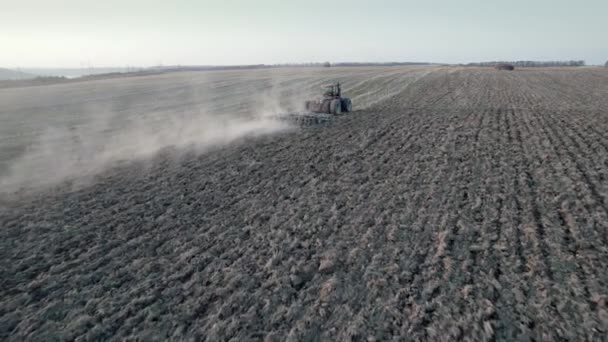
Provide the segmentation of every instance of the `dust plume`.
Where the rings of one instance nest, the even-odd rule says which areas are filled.
[[[61,122],[46,127],[33,143],[28,146],[23,154],[11,162],[6,173],[0,180],[0,193],[9,193],[24,189],[38,188],[57,184],[67,180],[73,181],[78,184],[86,184],[94,176],[122,161],[143,160],[168,147],[173,147],[176,154],[185,149],[199,153],[228,144],[243,138],[275,133],[290,128],[286,123],[273,119],[273,115],[283,110],[279,102],[274,99],[271,91],[261,96],[257,95],[241,104],[242,110],[231,108],[233,104],[223,109],[214,102],[202,103],[200,98],[196,100],[197,105],[176,110],[169,109],[146,112],[131,110],[114,111],[103,106],[90,106],[77,115],[86,120],[74,125]]]

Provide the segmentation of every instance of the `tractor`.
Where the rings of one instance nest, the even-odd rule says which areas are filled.
[[[341,96],[341,90],[340,83],[325,85],[323,95],[320,99],[305,101],[305,109],[310,112],[317,113],[333,114],[336,115],[352,111],[352,101],[348,98]]]

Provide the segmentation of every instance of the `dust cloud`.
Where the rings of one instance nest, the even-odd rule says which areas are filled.
[[[244,104],[247,115],[235,115],[213,113],[211,104],[206,109],[204,104],[185,110],[174,111],[168,110],[125,116],[125,112],[115,112],[99,108],[89,108],[79,114],[79,118],[87,118],[74,126],[61,122],[45,127],[33,142],[29,144],[23,153],[9,164],[8,170],[0,179],[0,193],[12,193],[16,191],[36,189],[51,186],[69,180],[72,186],[82,186],[91,182],[95,176],[120,162],[144,160],[167,148],[174,148],[170,151],[175,154],[185,151],[200,153],[246,138],[275,133],[290,129],[288,124],[272,117],[285,110],[274,97],[272,90]]]
[[[174,155],[186,150],[201,153],[246,138],[289,130],[290,125],[275,118],[282,113],[297,113],[303,111],[303,101],[319,96],[322,84],[338,81],[342,83],[344,93],[353,100],[355,110],[370,109],[403,92],[434,69],[428,68],[377,68],[339,69],[277,68],[273,69],[231,72],[177,73],[152,77],[115,79],[89,83],[16,89],[0,92],[0,120],[9,120],[11,127],[0,127],[0,193],[11,193],[26,188],[38,188],[65,182],[88,184],[94,176],[123,161],[146,160],[165,148],[171,147]]]

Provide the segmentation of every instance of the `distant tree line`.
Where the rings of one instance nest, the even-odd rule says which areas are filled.
[[[266,67],[355,67],[378,66],[397,66],[420,65],[429,65],[432,63],[422,62],[340,62],[336,63],[324,62],[322,63],[291,63],[275,64]]]
[[[5,88],[21,87],[30,86],[36,86],[72,82],[72,80],[63,76],[36,76],[38,77],[28,79],[10,80],[4,80],[0,81],[0,89]]]
[[[164,72],[179,71],[197,71],[220,70],[229,70],[252,69],[269,68],[270,66],[262,64],[257,64],[253,65],[232,65],[218,66],[198,65],[194,65],[190,66],[186,65],[159,66],[141,69],[136,72],[156,72],[160,71]]]
[[[568,61],[507,61],[495,61],[487,62],[469,63],[465,66],[472,66],[493,67],[499,64],[510,64],[516,67],[574,67],[585,66],[585,61],[581,60],[572,60]]]
[[[400,66],[421,65],[429,65],[432,63],[422,62],[387,62],[383,63],[361,62],[345,62],[341,63],[336,63],[332,65],[337,66],[349,67],[368,66]]]

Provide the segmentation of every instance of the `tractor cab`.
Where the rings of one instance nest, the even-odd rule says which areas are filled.
[[[331,84],[324,86],[324,90],[323,95],[326,98],[339,98],[341,95],[340,83],[335,83],[335,84]]]
[[[305,102],[305,110],[315,113],[336,114],[336,115],[352,111],[352,103],[350,99],[341,96],[341,90],[340,83],[336,82],[337,83],[330,84],[323,86],[323,97],[311,100]]]

